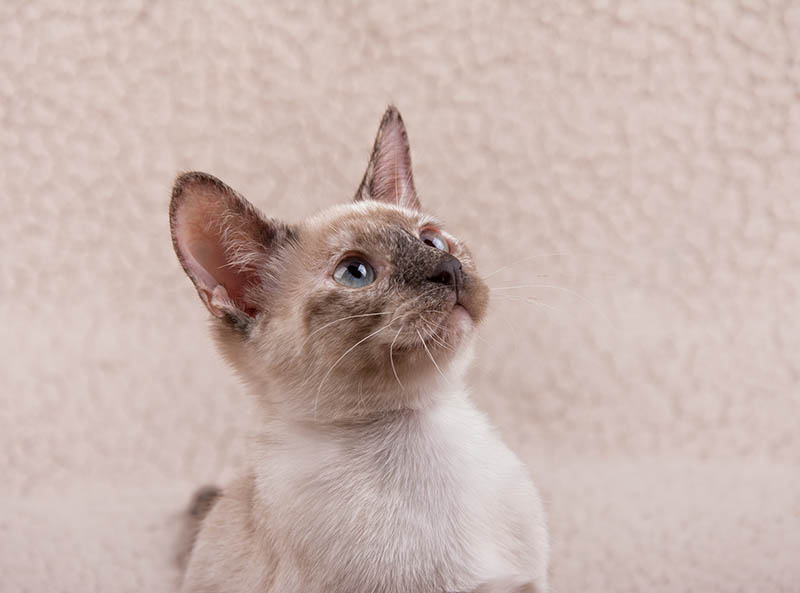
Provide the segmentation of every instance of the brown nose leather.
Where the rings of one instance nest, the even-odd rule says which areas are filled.
[[[428,281],[449,286],[453,286],[457,291],[462,284],[462,266],[460,261],[455,257],[446,253],[446,257],[442,258],[427,278]]]

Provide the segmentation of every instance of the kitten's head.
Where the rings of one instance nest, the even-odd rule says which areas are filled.
[[[288,413],[323,420],[369,416],[383,411],[422,405],[438,381],[445,388],[450,374],[487,308],[488,292],[465,245],[444,229],[440,221],[422,212],[414,186],[406,131],[399,113],[391,106],[381,122],[370,162],[353,203],[332,208],[300,224],[288,225],[266,218],[247,201],[216,178],[202,173],[188,173],[177,178],[169,211],[173,242],[181,264],[213,317],[215,332],[223,353],[243,377]]]

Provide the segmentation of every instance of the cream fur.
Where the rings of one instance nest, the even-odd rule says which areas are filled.
[[[265,218],[243,198],[214,177],[194,172],[177,179],[170,212],[176,253],[214,318],[215,335],[222,352],[255,394],[265,417],[251,448],[250,472],[224,491],[203,522],[189,562],[183,588],[186,593],[411,593],[547,591],[548,539],[539,495],[518,458],[504,445],[483,414],[470,403],[464,379],[475,329],[485,313],[489,293],[466,246],[420,210],[411,175],[406,133],[398,113],[391,107],[383,118],[373,155],[354,204],[334,208],[292,227]],[[375,271],[374,282],[358,288],[341,286],[331,276],[338,263],[355,254]],[[445,247],[425,243],[420,233],[436,232]]]
[[[504,446],[482,414],[468,402],[462,387],[437,394],[438,404],[420,411],[396,413],[377,433],[371,425],[348,430],[278,421],[269,422],[253,455],[254,473],[234,485],[207,518],[189,567],[183,591],[354,592],[471,591],[483,583],[509,575],[521,575],[545,592],[548,543],[542,506],[536,491],[519,460]]]

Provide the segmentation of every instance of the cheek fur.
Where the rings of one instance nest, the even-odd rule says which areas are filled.
[[[303,308],[302,320],[306,337],[313,334],[323,340],[326,335],[340,336],[344,334],[355,336],[364,335],[376,329],[390,317],[387,313],[387,299],[374,289],[361,289],[331,288],[309,297]]]

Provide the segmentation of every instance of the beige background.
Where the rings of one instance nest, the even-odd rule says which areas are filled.
[[[475,398],[532,468],[550,509],[553,591],[800,591],[800,2],[780,1],[608,2],[486,2],[301,3],[286,9],[269,2],[176,2],[58,3],[4,2],[0,5],[0,361],[0,591],[170,591],[178,578],[170,557],[179,514],[195,485],[228,477],[241,462],[248,398],[217,356],[206,333],[206,314],[171,252],[166,211],[171,181],[178,170],[201,169],[227,180],[270,215],[294,220],[351,196],[360,178],[380,115],[389,100],[399,105],[409,128],[418,188],[425,204],[472,244],[484,274],[517,261],[491,277],[492,286],[546,285],[497,291],[473,372]]]

